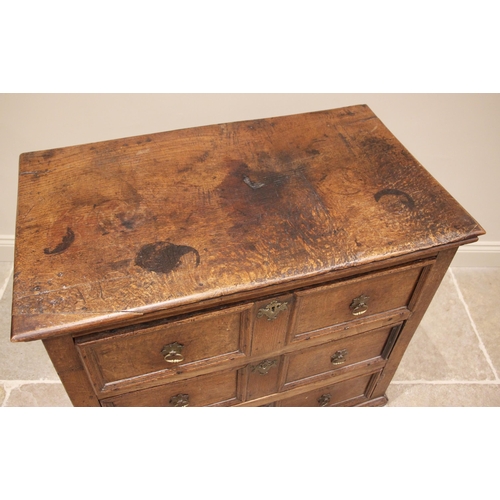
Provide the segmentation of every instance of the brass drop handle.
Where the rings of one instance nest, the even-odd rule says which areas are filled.
[[[163,347],[161,353],[164,357],[164,360],[168,363],[180,363],[184,361],[184,356],[183,358],[182,351],[185,346],[177,342],[174,342]]]
[[[187,394],[179,394],[170,398],[169,405],[172,407],[185,407],[189,406],[189,395]]]
[[[347,361],[346,358],[348,351],[347,349],[343,349],[335,352],[331,357],[331,363],[334,365],[339,365],[344,363]]]
[[[331,399],[331,394],[324,394],[320,396],[317,401],[320,407],[324,407],[328,405]]]
[[[279,313],[287,309],[288,302],[281,303],[276,300],[274,300],[268,304],[263,308],[259,309],[257,316],[259,318],[266,316],[269,321],[275,320]]]
[[[269,360],[269,359],[263,361],[257,365],[251,367],[252,372],[256,372],[261,375],[266,375],[268,374],[270,369],[278,364],[276,360]]]
[[[358,297],[354,298],[350,306],[350,309],[353,315],[358,316],[366,313],[368,309],[368,302],[370,298],[370,297],[363,294]]]

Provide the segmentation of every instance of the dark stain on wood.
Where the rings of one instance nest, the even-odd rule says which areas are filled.
[[[299,240],[308,245],[315,245],[319,237],[326,233],[331,234],[333,222],[328,209],[307,174],[308,168],[306,164],[293,165],[297,160],[290,154],[284,152],[274,157],[270,157],[265,168],[251,169],[246,163],[235,161],[228,170],[228,174],[218,188],[220,195],[220,204],[231,216],[233,223],[227,233],[237,241],[264,239],[270,247],[288,245],[291,240]]]
[[[133,229],[134,227],[134,221],[132,220],[127,220],[122,217],[119,216],[119,217],[121,221],[121,225],[127,229]]]
[[[51,149],[53,150],[48,150],[44,152],[43,151],[42,158],[46,161],[50,159],[54,156],[55,152],[55,150]]]
[[[388,143],[385,139],[378,137],[366,137],[361,143],[362,147],[367,150],[368,150],[371,155],[382,155],[386,154],[394,148],[393,144]]]
[[[256,226],[260,226],[264,219],[273,215],[279,220],[287,214],[283,205],[283,189],[289,181],[289,174],[272,171],[253,171],[244,163],[237,163],[228,169],[228,174],[219,187],[221,205],[234,215],[235,221],[233,229],[242,229],[244,233],[255,231]],[[254,183],[249,178],[258,179],[259,189],[255,187],[248,189],[249,183]]]
[[[58,244],[54,249],[46,248],[44,249],[44,253],[48,255],[60,254],[69,248],[75,239],[75,235],[73,231],[68,226],[66,234],[62,239],[61,243]]]
[[[210,154],[210,152],[209,151],[205,151],[202,155],[197,158],[197,161],[203,163],[206,161]]]
[[[306,153],[313,156],[321,154],[320,153],[320,151],[316,149],[312,148],[310,149],[306,149]]]
[[[135,264],[146,270],[158,273],[162,273],[166,274],[172,271],[181,264],[181,259],[185,254],[193,253],[196,257],[196,268],[200,263],[200,257],[199,253],[195,248],[185,245],[176,245],[172,243],[164,241],[152,243],[142,246],[135,259]]]
[[[120,221],[120,225],[127,229],[131,230],[135,229],[136,225],[143,222],[143,217],[141,217],[135,214],[131,214],[119,213],[115,215]]]
[[[398,197],[400,202],[404,205],[411,210],[415,208],[415,203],[412,197],[406,193],[397,189],[387,188],[381,190],[374,195],[376,201],[379,202],[382,197],[385,196],[393,195]]]

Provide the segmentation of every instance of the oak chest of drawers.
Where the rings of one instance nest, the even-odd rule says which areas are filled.
[[[327,111],[195,128],[38,152],[21,154],[15,255],[12,341],[42,340],[74,406],[370,406],[386,404],[385,392],[407,347],[458,247],[476,240],[485,230],[439,185],[365,105]]]

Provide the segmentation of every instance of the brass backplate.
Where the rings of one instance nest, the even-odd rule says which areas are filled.
[[[271,302],[263,308],[259,309],[257,316],[259,318],[265,315],[269,321],[275,320],[279,313],[287,309],[288,302],[279,303],[276,299]]]

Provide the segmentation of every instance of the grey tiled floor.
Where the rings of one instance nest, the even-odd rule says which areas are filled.
[[[477,407],[500,406],[500,308],[496,307],[500,296],[500,268],[452,268],[447,274],[407,351],[392,383],[387,392],[390,407],[473,406]],[[41,342],[12,344],[9,339],[12,286],[12,263],[0,262],[0,406],[72,406],[47,355]]]

